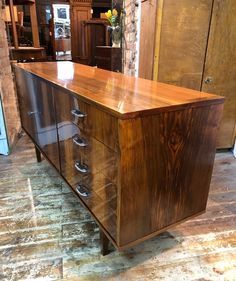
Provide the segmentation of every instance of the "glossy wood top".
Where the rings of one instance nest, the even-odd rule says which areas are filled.
[[[16,63],[15,66],[23,69],[28,72],[32,73],[55,84],[73,92],[85,101],[95,104],[107,111],[120,118],[130,118],[163,111],[170,111],[189,106],[193,107],[206,104],[217,103],[222,103],[224,99],[223,97],[183,88],[148,80],[126,76],[122,74],[108,71],[91,67],[70,62],[37,62],[35,63]]]

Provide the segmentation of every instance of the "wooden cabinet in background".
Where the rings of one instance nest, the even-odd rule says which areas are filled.
[[[71,51],[71,38],[58,38],[60,39],[55,39],[55,51],[58,52],[64,52],[64,53],[68,51]]]
[[[89,38],[87,38],[87,33],[85,29],[84,23],[85,21],[91,19],[92,0],[72,0],[70,1],[71,9],[71,29],[72,59],[75,62],[83,63],[84,64],[88,64],[89,54],[89,49],[88,42]]]
[[[106,45],[104,46],[109,45],[109,34],[107,28],[108,24],[109,24],[107,20],[101,19],[90,19],[92,20],[85,21],[83,22],[84,28],[85,37],[87,40],[86,45],[87,43],[88,56],[88,60],[87,64],[93,66],[97,65],[96,64],[95,59],[96,48],[97,46]]]
[[[119,48],[108,46],[98,46],[96,47],[95,60],[95,65],[99,68],[100,68],[117,72],[121,72],[122,70],[122,55],[121,48]]]
[[[94,0],[92,1],[93,7],[103,7],[107,8],[108,7],[112,7],[112,0]]]
[[[234,144],[236,136],[236,45],[236,1],[232,0],[198,0],[194,1],[190,0],[182,0],[178,1],[166,0],[150,0],[142,3],[142,19],[140,47],[140,67],[139,71],[140,77],[156,80],[162,82],[221,95],[226,97],[222,122],[219,131],[217,148],[231,148]],[[157,14],[154,14],[151,21],[148,20],[150,7],[157,4]],[[153,23],[156,15],[156,36],[155,40],[148,39],[153,29]]]

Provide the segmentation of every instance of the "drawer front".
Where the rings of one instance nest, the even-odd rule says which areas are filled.
[[[118,123],[116,118],[98,109],[94,106],[88,104],[80,100],[76,97],[69,93],[61,91],[60,89],[54,88],[54,94],[56,102],[56,106],[57,116],[58,122],[67,122],[69,121],[74,123],[88,135],[100,141],[113,150],[117,151],[118,137]]]
[[[117,165],[117,153],[106,146],[94,138],[84,133],[82,129],[78,128],[74,123],[70,122],[66,122],[58,124],[58,131],[60,151],[61,163],[61,169],[62,174],[66,166],[70,165],[69,166],[78,171],[78,173],[82,175],[89,174],[95,174],[101,172],[107,177],[111,179],[112,182],[116,182],[115,172],[115,168]],[[84,166],[84,169],[81,167]]]
[[[117,195],[117,153],[86,133],[80,128],[72,122],[58,122],[58,130],[61,164],[61,173],[83,202],[115,240],[116,240],[116,217]]]
[[[101,47],[97,46],[96,49],[95,57],[96,56],[97,56],[105,58],[109,58],[111,61],[112,48],[110,47]]]
[[[79,176],[76,170],[66,168],[64,172],[64,176],[73,189],[77,194],[93,215],[97,218],[98,222],[102,225],[115,241],[117,241],[117,186],[108,179],[101,173],[94,174],[90,174],[85,176]]]

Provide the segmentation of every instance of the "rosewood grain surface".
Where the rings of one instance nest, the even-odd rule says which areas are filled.
[[[80,99],[82,99],[98,107],[107,112],[120,118],[130,118],[152,113],[157,113],[163,111],[171,111],[189,106],[195,107],[203,104],[218,103],[222,103],[222,98],[218,96],[192,90],[164,84],[139,78],[129,77],[120,73],[116,73],[70,62],[50,62],[38,63],[18,64],[14,65],[43,78],[48,81],[59,86],[67,89],[78,95]]]
[[[222,111],[222,105],[214,105],[207,107],[190,109],[146,117],[120,121],[120,132],[119,136],[121,156],[120,165],[120,196],[119,215],[119,246],[126,245],[137,240],[156,232],[172,224],[199,213],[204,212],[206,206],[215,152],[217,130]],[[204,123],[209,125],[206,127],[201,125]]]

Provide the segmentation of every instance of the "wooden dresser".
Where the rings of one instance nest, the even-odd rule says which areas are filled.
[[[69,185],[100,226],[103,237],[107,237],[117,249],[121,250],[154,236],[172,226],[194,216],[205,212],[215,153],[215,141],[224,101],[222,97],[133,77],[128,77],[124,75],[70,62],[46,62],[42,63],[14,64],[22,124],[24,129],[36,145],[37,156],[40,161],[40,152],[47,158]]]

